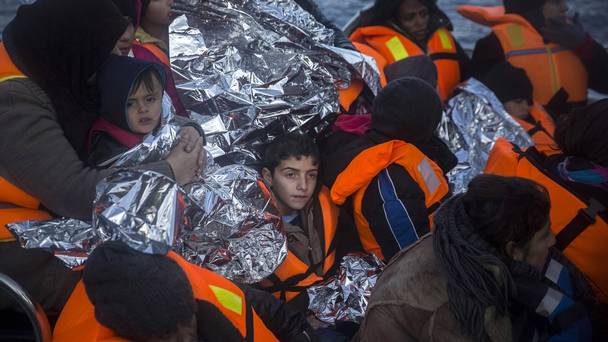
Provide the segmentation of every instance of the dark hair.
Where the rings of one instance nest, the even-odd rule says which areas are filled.
[[[310,137],[306,135],[297,133],[288,133],[277,137],[269,143],[265,150],[261,166],[268,169],[273,173],[275,168],[283,161],[293,157],[299,160],[302,157],[312,157],[314,164],[317,165],[320,160],[320,152],[314,140]]]
[[[162,90],[164,90],[164,87],[162,78],[158,71],[155,68],[151,67],[141,72],[141,73],[136,79],[131,89],[130,96],[134,94],[140,86],[143,83],[147,91],[150,92],[154,91],[154,81],[156,80],[161,87]]]
[[[447,282],[447,289],[450,307],[460,325],[463,332],[477,341],[489,341],[484,325],[487,309],[492,306],[500,316],[507,314],[511,300],[515,292],[515,286],[509,267],[512,262],[505,249],[507,243],[512,241],[521,248],[527,249],[532,236],[548,222],[550,205],[547,191],[541,186],[532,181],[521,178],[492,175],[481,175],[472,180],[466,193],[457,195],[445,202],[439,209],[434,218],[433,248]]]
[[[482,238],[503,254],[502,257],[506,257],[504,246],[511,241],[521,248],[525,247],[535,233],[542,229],[549,220],[550,200],[546,188],[535,182],[527,179],[516,177],[506,177],[494,175],[481,175],[472,180],[468,186],[468,190],[462,199],[466,211],[471,223]]]
[[[123,337],[137,341],[170,336],[176,333],[181,326],[187,326],[192,320],[195,314],[196,306],[192,288],[186,274],[176,262],[165,255],[141,253],[118,241],[111,241],[98,246],[89,257],[83,274],[83,280],[87,294],[95,308],[95,317],[102,324]]]
[[[608,99],[605,99],[583,108],[576,109],[570,113],[565,115],[558,121],[554,137],[557,144],[565,155],[580,157],[603,166],[608,166]]]

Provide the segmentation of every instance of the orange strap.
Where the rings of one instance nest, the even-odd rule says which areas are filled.
[[[155,44],[151,43],[148,43],[144,44],[140,44],[154,54],[161,62],[167,66],[171,66],[169,58],[165,52]]]
[[[0,40],[0,82],[15,78],[22,78],[26,76],[15,66],[7,52],[3,43]]]
[[[9,203],[14,205],[31,209],[38,209],[40,202],[36,198],[28,194],[2,177],[0,177],[0,202]]]

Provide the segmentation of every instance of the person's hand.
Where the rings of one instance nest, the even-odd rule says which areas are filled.
[[[575,49],[581,46],[587,40],[587,33],[580,22],[578,12],[573,16],[572,23],[557,21],[559,20],[549,20],[548,24],[542,31],[543,38],[549,41],[570,49]]]
[[[182,139],[181,134],[177,144],[173,148],[166,160],[170,164],[177,183],[183,186],[197,179],[204,161],[202,142],[203,142],[202,137],[199,136],[193,140]],[[194,145],[190,151],[186,150],[188,144]]]
[[[197,137],[200,137],[199,133],[194,127],[190,126],[186,126],[181,128],[179,132],[180,140],[182,140],[186,142],[185,149],[186,152],[191,152],[196,147],[194,143]],[[201,143],[198,145],[202,145],[202,141]]]

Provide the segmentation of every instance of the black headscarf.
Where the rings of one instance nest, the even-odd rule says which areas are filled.
[[[11,59],[20,70],[44,90],[52,101],[59,122],[67,139],[82,159],[84,155],[86,137],[93,121],[97,115],[97,106],[96,93],[92,88],[89,81],[110,54],[117,41],[127,27],[127,21],[110,0],[39,0],[30,5],[22,5],[3,33],[3,40]]]

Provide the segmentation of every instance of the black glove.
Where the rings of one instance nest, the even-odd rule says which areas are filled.
[[[556,20],[549,19],[547,26],[542,31],[543,38],[549,41],[570,49],[575,49],[581,46],[587,40],[587,34],[579,20],[579,16],[576,12],[572,23],[566,23]]]

